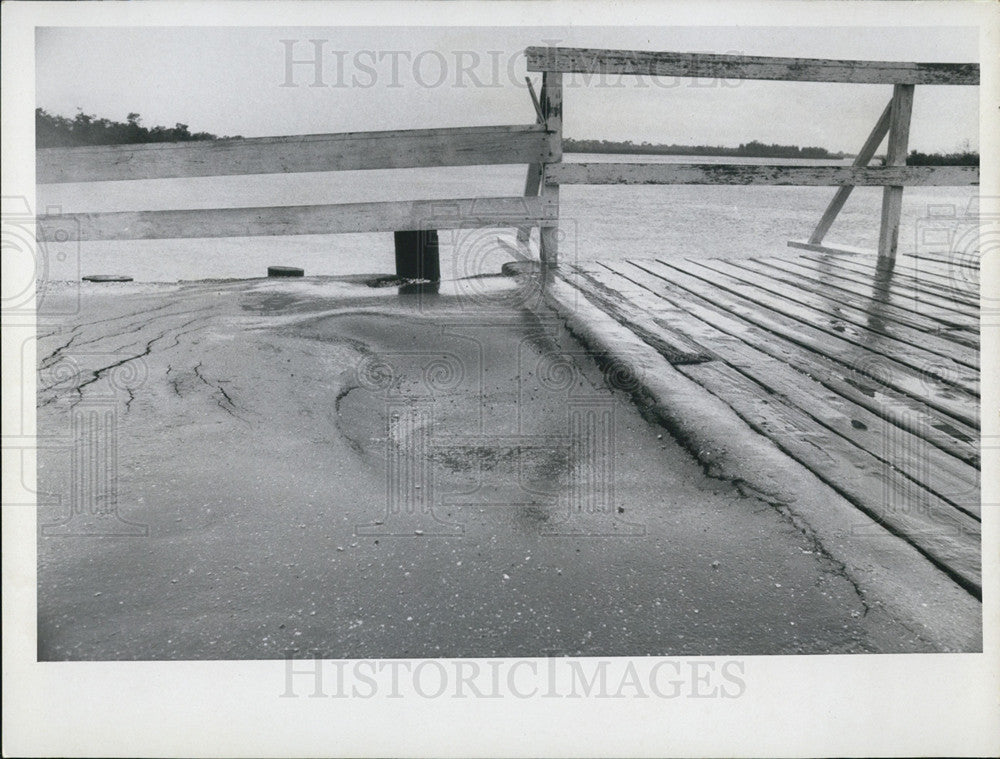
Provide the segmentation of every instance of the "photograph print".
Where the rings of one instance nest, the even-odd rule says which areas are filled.
[[[980,29],[962,26],[821,27],[673,26],[112,27],[48,25],[35,29],[35,194],[3,218],[5,239],[38,238],[34,310],[34,392],[18,402],[37,416],[37,661],[344,660],[972,653],[983,651],[980,332],[1000,317],[996,298],[980,297],[980,258],[996,253],[996,217],[980,210]],[[718,669],[712,686],[741,693],[742,669]]]

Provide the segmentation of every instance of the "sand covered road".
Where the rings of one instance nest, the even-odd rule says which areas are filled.
[[[510,305],[516,283],[500,277],[444,285],[440,294],[401,292],[347,279],[255,280],[162,285],[98,285],[82,289],[79,314],[39,330],[38,428],[44,444],[39,452],[38,647],[41,660],[277,658],[287,654],[361,658],[472,656],[748,654],[929,650],[933,645],[871,604],[838,562],[770,505],[710,475],[660,427],[644,419],[629,397],[629,376],[598,366],[552,314]],[[49,298],[77,297],[71,286]]]

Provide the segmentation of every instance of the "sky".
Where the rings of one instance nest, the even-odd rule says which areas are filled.
[[[536,119],[525,84],[524,48],[530,44],[819,58],[959,62],[977,61],[977,29],[940,27],[671,27],[411,27],[271,28],[245,27],[39,28],[36,33],[36,104],[52,113],[71,116],[79,110],[117,120],[137,111],[147,126],[187,123],[191,130],[246,137],[392,129],[531,123]],[[856,153],[891,95],[891,85],[699,80],[612,76],[603,80],[568,74],[565,80],[564,133],[565,137],[734,146],[751,140],[823,147]],[[916,91],[909,147],[929,152],[978,147],[978,87],[921,86]],[[537,88],[542,75],[531,75]]]

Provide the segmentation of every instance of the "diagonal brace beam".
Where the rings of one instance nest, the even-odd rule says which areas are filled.
[[[889,130],[893,102],[891,98],[866,141],[853,162],[853,166],[867,166]],[[817,226],[809,238],[809,244],[820,244],[849,197],[855,186],[845,185],[839,188],[821,218]]]
[[[534,197],[538,195],[543,171],[542,164],[529,164],[527,172],[524,193],[525,197]],[[545,124],[545,117],[541,107],[540,100],[536,93],[530,77],[525,77],[533,104],[536,111],[537,123]],[[516,239],[519,244],[527,245],[530,239],[531,226],[527,226],[518,228]],[[541,97],[544,98],[544,84]]]

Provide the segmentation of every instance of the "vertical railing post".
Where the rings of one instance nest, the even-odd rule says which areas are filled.
[[[541,103],[550,142],[551,162],[560,162],[562,157],[562,72],[544,72]],[[544,171],[540,191],[540,195],[546,204],[554,208],[556,221],[540,227],[540,257],[543,265],[554,267],[558,265],[558,245],[559,225],[558,221],[559,191],[558,185],[547,183]]]
[[[914,85],[895,84],[894,88],[891,109],[886,160],[885,166],[905,166],[908,150],[908,142],[914,91]],[[879,259],[885,261],[895,259],[898,244],[899,228],[902,206],[903,186],[884,186],[878,252]]]

